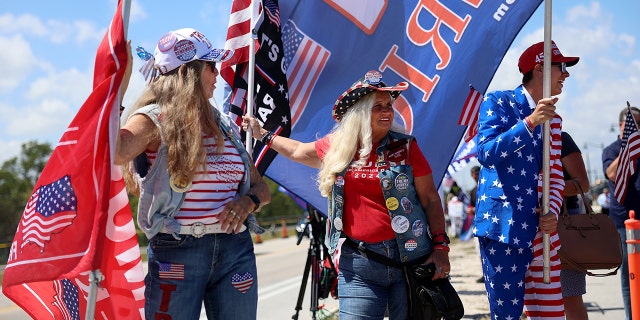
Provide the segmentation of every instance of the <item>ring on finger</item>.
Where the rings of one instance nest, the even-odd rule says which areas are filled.
[[[230,212],[235,218],[237,215],[237,214],[234,210],[230,210]]]

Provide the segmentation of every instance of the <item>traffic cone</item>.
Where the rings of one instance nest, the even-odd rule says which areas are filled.
[[[628,264],[630,291],[631,308],[632,314],[632,319],[640,319],[640,241],[640,220],[635,220],[635,211],[630,209],[629,214],[630,218],[624,222],[626,231],[627,238],[626,239]]]
[[[287,228],[287,227],[285,219],[280,220],[282,221],[282,238],[286,238],[288,237]]]
[[[258,233],[256,233],[255,239],[255,243],[258,244],[263,242],[261,238],[261,235]]]

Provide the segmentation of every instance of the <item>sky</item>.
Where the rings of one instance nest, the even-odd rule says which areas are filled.
[[[117,4],[115,0],[69,1],[55,1],[33,0],[28,1],[4,0],[0,6],[0,87],[0,164],[20,154],[21,145],[30,141],[55,145],[68,125],[90,93],[96,50],[113,16]],[[558,112],[563,118],[563,129],[571,134],[581,150],[592,182],[603,177],[601,161],[601,149],[614,141],[619,131],[617,117],[628,101],[633,105],[640,106],[640,24],[637,19],[640,2],[635,0],[581,1],[555,0],[552,4],[552,37],[564,55],[581,57],[580,62],[569,70],[571,76],[565,81],[563,93],[559,95]],[[188,27],[194,28],[205,34],[214,45],[221,48],[224,44],[232,0],[188,1],[167,3],[163,1],[133,0],[128,35],[133,47],[140,45],[152,52],[159,38],[168,31]],[[517,67],[517,58],[528,45],[544,40],[544,1],[515,39],[493,78],[488,90],[513,89],[522,82]],[[132,105],[144,86],[144,81],[137,71],[143,63],[136,58],[134,64],[134,72],[123,105]],[[222,103],[223,80],[219,79],[213,100]],[[461,173],[462,186],[471,183],[466,173]]]

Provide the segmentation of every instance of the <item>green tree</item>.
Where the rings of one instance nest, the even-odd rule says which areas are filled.
[[[295,220],[300,217],[301,217],[304,211],[292,198],[278,190],[278,184],[266,177],[265,180],[270,188],[271,196],[271,201],[268,205],[264,206],[260,212],[256,215],[257,219],[261,222],[279,221],[280,219]]]
[[[30,141],[21,145],[21,154],[4,162],[0,168],[0,219],[2,222],[0,225],[0,243],[8,243],[12,241],[19,221],[23,212],[25,206],[29,198],[40,173],[43,169],[52,151],[50,144],[46,143],[39,143],[35,141]]]

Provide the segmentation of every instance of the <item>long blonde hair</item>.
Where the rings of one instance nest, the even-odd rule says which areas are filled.
[[[377,96],[370,93],[358,100],[347,112],[342,119],[334,128],[330,134],[330,147],[323,159],[317,179],[318,187],[322,196],[327,197],[331,194],[332,187],[335,182],[336,174],[341,172],[351,164],[357,152],[359,158],[354,162],[354,166],[361,167],[365,165],[372,148],[371,110]]]
[[[206,151],[202,144],[202,134],[212,135],[216,137],[218,153],[222,153],[224,149],[223,136],[216,119],[213,107],[208,99],[208,93],[204,91],[201,75],[205,68],[210,68],[204,61],[196,60],[182,65],[178,68],[155,78],[147,86],[132,108],[130,114],[143,107],[150,104],[159,104],[161,111],[160,127],[155,138],[160,137],[167,149],[168,163],[168,173],[175,180],[181,182],[191,182],[198,169],[204,170],[206,162]],[[125,177],[128,187],[136,193],[137,188],[128,184],[135,179]],[[132,175],[131,170],[124,170],[126,174]]]

